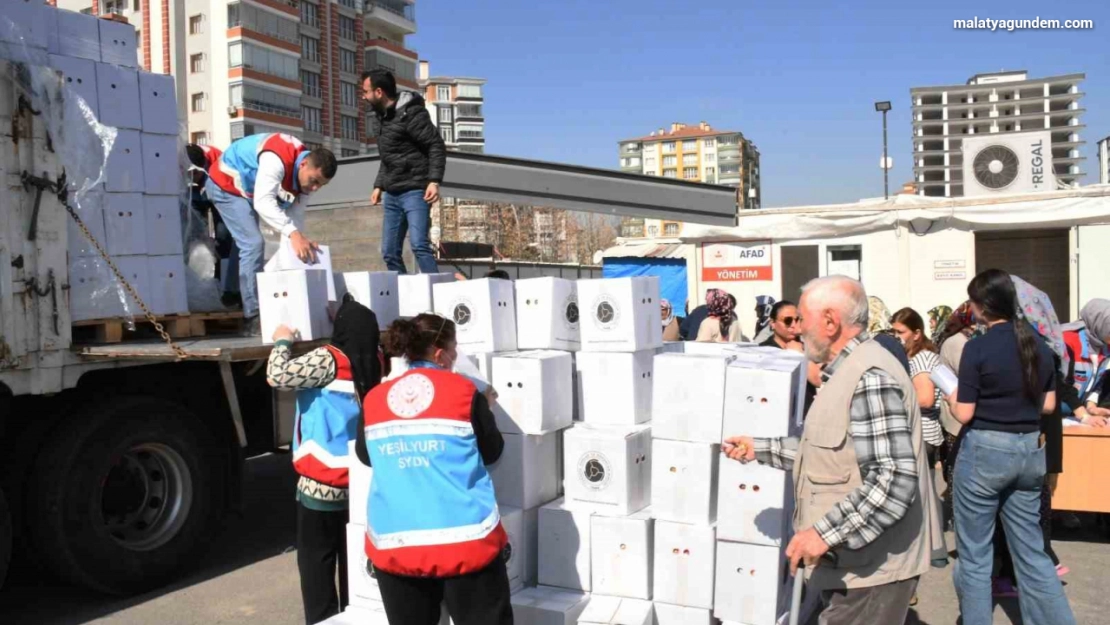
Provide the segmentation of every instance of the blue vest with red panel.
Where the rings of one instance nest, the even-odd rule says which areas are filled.
[[[373,474],[368,500],[366,554],[376,567],[390,573],[407,576],[445,578],[481,571],[499,556],[508,539],[501,524],[493,484],[480,455],[470,415],[476,386],[461,375],[417,362],[409,372],[370,391],[364,402],[365,433]]]
[[[280,158],[284,166],[284,174],[279,195],[279,204],[285,209],[296,200],[300,193],[295,175],[300,162],[310,151],[298,138],[282,133],[252,135],[235,140],[210,168],[208,173],[212,181],[225,192],[248,199],[253,199],[260,155],[266,152],[272,152]]]
[[[297,414],[293,444],[293,457],[294,467],[298,474],[332,487],[347,488],[349,483],[348,468],[348,442],[357,436],[361,412],[354,386],[350,361],[338,348],[326,346],[336,360],[336,376],[334,381],[322,388],[304,389],[297,392]]]

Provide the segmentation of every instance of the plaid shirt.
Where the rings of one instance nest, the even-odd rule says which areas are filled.
[[[846,544],[848,548],[859,549],[871,543],[903,517],[918,494],[917,464],[913,449],[909,417],[903,404],[904,392],[892,377],[880,369],[873,368],[864,373],[855,390],[850,406],[850,434],[856,452],[863,484],[835,506],[813,527],[831,549]],[[757,461],[786,470],[791,470],[797,453],[798,438],[756,439],[754,445]],[[828,381],[856,347],[870,338],[865,332],[852,340],[822,372],[822,383]]]

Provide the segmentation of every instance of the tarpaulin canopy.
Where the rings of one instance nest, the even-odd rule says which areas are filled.
[[[603,278],[658,276],[660,280],[660,296],[670,302],[675,313],[681,317],[684,313],[687,296],[687,264],[685,258],[673,258],[605,257],[602,272]]]

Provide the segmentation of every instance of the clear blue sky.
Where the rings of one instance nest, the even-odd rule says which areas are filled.
[[[487,152],[616,169],[618,140],[644,135],[673,121],[708,122],[716,128],[741,130],[761,151],[764,206],[779,206],[846,201],[881,195],[881,115],[873,110],[874,100],[891,100],[894,107],[889,116],[892,191],[911,179],[910,87],[961,84],[972,74],[1025,68],[1033,77],[1084,72],[1085,172],[1096,171],[1094,143],[1110,133],[1110,4],[1104,0],[1081,0],[1051,5],[1042,1],[979,2],[932,0],[911,3],[888,0],[748,2],[744,0],[648,1],[616,0],[468,0],[420,0],[417,4],[418,32],[408,44],[432,63],[432,74],[485,77]],[[952,19],[991,18],[1094,19],[1094,31],[954,31]]]

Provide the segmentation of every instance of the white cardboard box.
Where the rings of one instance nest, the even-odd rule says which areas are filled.
[[[177,115],[177,107],[175,85],[173,76],[140,71],[139,76],[140,106],[142,119],[142,131],[149,133],[176,136],[180,131]]]
[[[538,509],[524,510],[508,506],[500,507],[501,520],[509,541],[503,552],[509,579],[511,592],[515,592],[535,583],[537,571],[538,548],[537,537]]]
[[[107,263],[97,256],[90,256],[81,258],[71,259],[69,267],[69,303],[71,320],[78,321],[121,317],[123,311],[119,292],[115,285],[116,280]]]
[[[134,26],[126,23],[122,23],[111,20],[101,19],[99,23],[100,28],[101,62],[132,68],[138,68],[138,56],[136,30]]]
[[[517,433],[540,434],[569,427],[573,422],[573,398],[571,389],[573,361],[570,353],[548,350],[531,351],[493,356],[494,377],[491,383],[499,395],[493,410],[501,433]]]
[[[517,345],[518,349],[547,349],[571,351],[579,351],[581,343],[576,281],[551,277],[516,280]]]
[[[110,256],[139,255],[148,253],[147,229],[143,196],[137,193],[107,193],[105,197],[104,216],[107,252]]]
[[[367,607],[381,601],[381,595],[373,568],[365,554],[365,541],[366,531],[365,526],[348,522],[346,531],[348,590],[350,605],[358,607]]]
[[[22,49],[23,47],[44,50],[48,47],[48,28],[55,27],[56,20],[50,19],[50,13],[54,11],[53,7],[31,0],[0,0],[0,16],[3,16],[3,24],[0,28],[0,42],[14,44],[15,58],[23,59],[29,56]]]
[[[755,352],[741,354],[729,364],[726,379],[723,431],[724,436],[744,435],[759,438],[774,438],[799,435],[801,430],[801,414],[803,410],[807,363],[801,355],[779,350],[779,355],[768,355]]]
[[[616,517],[598,515],[592,516],[591,542],[592,592],[623,597],[650,600],[652,591],[653,521],[650,508],[632,515]]]
[[[70,201],[91,233],[102,246],[107,245],[104,216],[104,192],[100,186],[84,194],[78,199],[71,195]],[[76,221],[70,218],[67,220],[67,246],[70,259],[81,257],[98,256],[98,252],[77,225]]]
[[[356,453],[356,441],[350,441],[348,446],[349,478],[349,523],[365,526],[367,521],[368,499],[373,470],[358,460]]]
[[[662,346],[661,312],[659,302],[659,277],[645,277],[586,280],[578,280],[579,307],[582,312],[581,337],[583,351],[606,351],[633,352],[653,349]]]
[[[590,598],[588,606],[579,618],[579,625],[654,625],[652,602],[643,600],[593,594]]]
[[[414,317],[422,313],[434,312],[433,297],[433,285],[455,281],[454,275],[450,273],[435,273],[433,274],[414,274],[402,275],[398,276],[399,313],[400,317]]]
[[[105,62],[96,63],[98,98],[100,113],[100,123],[122,129],[132,129],[137,131],[141,129],[141,117],[137,70]],[[103,33],[103,25],[109,20],[100,20]]]
[[[717,491],[719,446],[705,443],[692,443],[654,438],[652,442],[652,473],[651,504],[654,515],[658,519],[683,523],[710,525],[716,521],[717,511]]]
[[[144,199],[144,218],[149,252],[157,254],[183,254],[183,247],[181,206],[179,196],[163,195],[146,195]]]
[[[786,545],[789,536],[793,513],[793,488],[787,472],[764,465],[754,463],[742,464],[720,454],[719,463],[718,518],[718,539],[770,546]]]
[[[656,618],[656,625],[714,625],[712,610],[708,609],[691,608],[682,606],[676,606],[656,601],[654,605]]]
[[[498,461],[488,467],[495,488],[497,502],[502,505],[525,509],[538,507],[557,498],[557,447],[556,432],[540,436],[521,434],[504,434],[504,449]]]
[[[691,355],[670,353],[655,356],[652,407],[653,436],[665,439],[694,442],[721,443],[725,393],[725,380],[728,362],[726,357]]]
[[[716,547],[714,527],[706,525],[691,525],[655,520],[653,596],[654,600],[676,605],[706,609],[713,609],[713,601]]]
[[[680,341],[665,341],[662,346],[656,349],[656,355],[667,353],[674,353],[679,354],[686,353],[685,346],[685,341],[678,340]]]
[[[574,591],[541,586],[534,588],[529,588],[513,595],[511,599],[514,622],[520,625],[575,625],[588,603],[589,595]]]
[[[100,44],[99,19],[92,15],[65,10],[56,10],[57,28],[57,47],[56,54],[94,61],[101,61]]]
[[[142,146],[140,133],[134,130],[120,129],[108,155],[107,162],[107,172],[105,184],[106,191],[111,192],[141,193],[144,189],[143,162]],[[99,106],[103,109],[104,105],[102,100]]]
[[[150,293],[147,303],[155,315],[187,314],[189,312],[187,295],[186,270],[183,256],[179,254],[147,256]]]
[[[399,297],[398,292],[398,273],[390,271],[380,272],[343,272],[335,275],[337,301],[341,301],[345,293],[351,293],[355,300],[372,310],[377,318],[379,329],[383,332],[398,316]]]
[[[118,256],[113,259],[117,267],[127,281],[149,307],[152,300],[149,274],[148,257],[143,255],[136,256]],[[142,317],[144,313],[130,293],[125,290],[118,291],[124,299],[125,305],[124,315],[130,317]]]
[[[266,272],[292,270],[321,270],[326,271],[327,301],[337,302],[336,289],[336,284],[333,272],[329,245],[320,245],[316,252],[317,262],[313,264],[305,263],[298,258],[292,248],[290,240],[282,236],[278,251],[267,263],[265,267]]]
[[[454,321],[456,328],[456,337],[458,345],[468,352],[499,352],[516,350],[516,327],[513,282],[497,279],[480,279],[471,281],[438,283],[433,286],[433,304],[436,313]]]
[[[577,374],[579,413],[581,418],[586,424],[608,426],[612,425],[629,426],[650,422],[652,412],[653,361],[654,355],[652,349],[630,353],[578,352],[575,357]]]
[[[52,54],[49,57],[50,66],[62,74],[65,87],[69,90],[66,94],[68,98],[72,93],[84,99],[90,111],[95,117],[99,118],[98,97],[96,75],[96,63],[90,60]]]
[[[563,498],[539,508],[538,514],[538,584],[590,592],[591,586],[590,535],[592,513],[571,510],[566,507]]]
[[[301,341],[315,340],[331,336],[331,323],[327,314],[327,272],[320,269],[307,269],[257,273],[262,339],[263,344],[273,344],[272,336],[277,327],[284,324],[299,332]]]
[[[144,192],[148,194],[180,196],[182,187],[183,174],[179,167],[177,137],[173,135],[161,135],[141,132],[144,178]]]
[[[743,349],[751,345],[747,343],[727,343],[705,342],[697,342],[692,340],[684,342],[683,353],[691,355],[716,356],[721,356],[734,355]]]
[[[778,547],[745,544],[718,540],[717,550],[714,615],[719,619],[753,625],[774,625],[781,610],[784,592],[789,592],[790,585],[786,584],[788,569],[783,551]]]
[[[651,435],[649,426],[639,426],[628,428],[597,428],[584,425],[577,425],[564,432],[564,482],[566,505],[574,509],[589,510],[615,515],[625,515],[639,511],[651,503]]]

